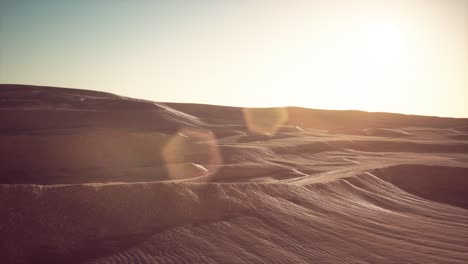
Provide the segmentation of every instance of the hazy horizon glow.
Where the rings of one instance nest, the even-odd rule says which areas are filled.
[[[321,1],[183,1],[51,1],[0,0],[0,83],[16,83],[90,89],[157,101],[183,102],[238,106],[296,106],[327,109],[354,109],[358,110],[458,117],[468,117],[468,0],[406,0],[384,1],[375,0]]]

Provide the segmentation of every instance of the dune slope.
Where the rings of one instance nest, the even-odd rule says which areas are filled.
[[[93,91],[21,85],[0,85],[0,214],[0,262],[5,263],[468,263],[468,119],[460,119],[349,111],[332,111],[296,108],[245,109],[230,107],[189,104],[157,103]]]

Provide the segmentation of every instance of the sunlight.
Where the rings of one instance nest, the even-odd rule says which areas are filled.
[[[294,51],[287,45],[288,50],[278,55],[264,67],[264,83],[255,83],[250,87],[259,94],[257,101],[268,101],[267,106],[290,105],[292,101],[296,105],[310,107],[313,102],[313,107],[328,109],[354,109],[369,110],[393,108],[395,102],[390,99],[406,89],[403,84],[408,76],[408,68],[411,61],[409,57],[409,46],[404,34],[396,23],[376,21],[372,24],[361,25],[355,24],[345,27],[340,25],[332,34],[327,35],[322,43],[315,43],[304,38]],[[286,87],[287,93],[283,92]]]
[[[368,27],[368,29],[363,32],[361,48],[363,49],[361,52],[364,57],[364,59],[371,63],[381,64],[390,63],[399,63],[403,56],[403,37],[401,32],[396,25],[389,23],[383,23],[381,24],[373,24]]]

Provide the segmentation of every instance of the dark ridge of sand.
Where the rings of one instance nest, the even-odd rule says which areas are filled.
[[[157,103],[93,91],[21,85],[0,85],[0,248],[0,263],[468,263],[468,119],[429,117],[382,113],[306,109],[297,107],[256,109],[191,104]]]
[[[328,110],[314,109],[295,107],[284,107],[288,114],[289,119],[286,123],[290,125],[319,129],[351,131],[353,129],[370,129],[375,128],[379,129],[388,128],[422,127],[427,128],[458,128],[462,129],[466,132],[468,119],[464,118],[454,118],[425,116],[409,115],[392,113],[370,112],[351,110]],[[183,112],[191,114],[212,124],[232,124],[232,122],[244,122],[243,108],[199,104],[165,103],[166,105]]]
[[[44,134],[53,133],[58,134],[63,133],[67,134],[89,132],[101,129],[143,131],[173,132],[182,127],[199,127],[203,125],[197,118],[153,102],[128,98],[101,92],[82,90],[19,85],[0,85],[0,109],[2,113],[2,121],[0,125],[0,134]]]
[[[429,200],[435,201],[461,207],[468,209],[468,167],[437,166],[409,164],[403,164],[377,169],[370,172],[382,179],[408,192]]]

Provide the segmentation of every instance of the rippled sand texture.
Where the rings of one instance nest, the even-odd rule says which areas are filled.
[[[0,84],[0,263],[406,263],[468,263],[468,120],[353,111],[329,111],[297,108],[251,109],[204,105],[157,103],[92,91]]]

